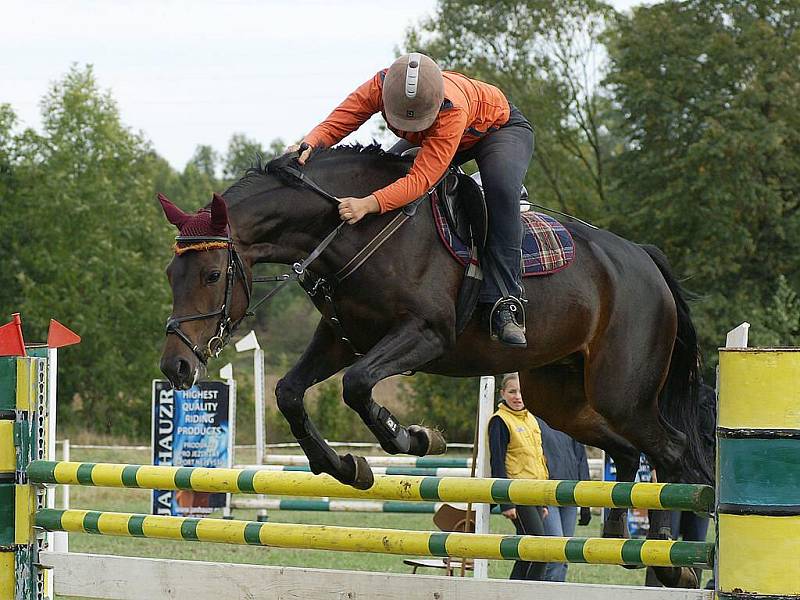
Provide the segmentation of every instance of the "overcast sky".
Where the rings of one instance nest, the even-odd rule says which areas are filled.
[[[223,153],[232,134],[240,131],[266,145],[275,137],[294,142],[318,122],[356,86],[391,63],[408,27],[433,11],[437,0],[384,0],[200,1],[59,0],[51,2],[3,0],[0,16],[0,103],[10,103],[24,126],[39,127],[39,102],[52,82],[63,76],[73,63],[93,65],[100,87],[111,91],[126,125],[142,132],[175,168],[182,169],[198,144],[209,144]],[[376,127],[366,124],[355,139],[369,142]],[[619,10],[640,3],[636,0],[612,1]]]

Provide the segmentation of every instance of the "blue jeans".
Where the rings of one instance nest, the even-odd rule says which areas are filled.
[[[544,524],[545,536],[571,537],[574,535],[577,521],[577,507],[569,506],[548,506],[548,514],[544,520]],[[547,563],[545,571],[544,580],[554,582],[564,582],[566,578],[568,563]]]

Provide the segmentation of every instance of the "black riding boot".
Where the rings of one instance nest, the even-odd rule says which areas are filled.
[[[494,305],[490,317],[490,334],[493,339],[498,340],[505,345],[517,348],[527,348],[525,333],[525,322],[524,307],[519,299],[511,297],[501,299]]]

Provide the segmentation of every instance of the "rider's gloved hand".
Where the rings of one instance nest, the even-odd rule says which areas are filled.
[[[297,160],[300,165],[304,165],[306,161],[310,155],[313,149],[310,145],[305,142],[301,142],[300,144],[293,144],[287,147],[286,153],[300,152]]]

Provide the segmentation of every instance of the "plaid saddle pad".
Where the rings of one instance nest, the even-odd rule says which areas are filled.
[[[522,248],[523,258],[523,277],[551,274],[569,266],[575,255],[574,243],[571,235],[561,223],[546,214],[529,211],[520,214],[524,227]],[[453,257],[466,267],[470,259],[470,249],[451,229],[446,219],[438,207],[438,202],[431,202],[434,220],[440,238]]]

